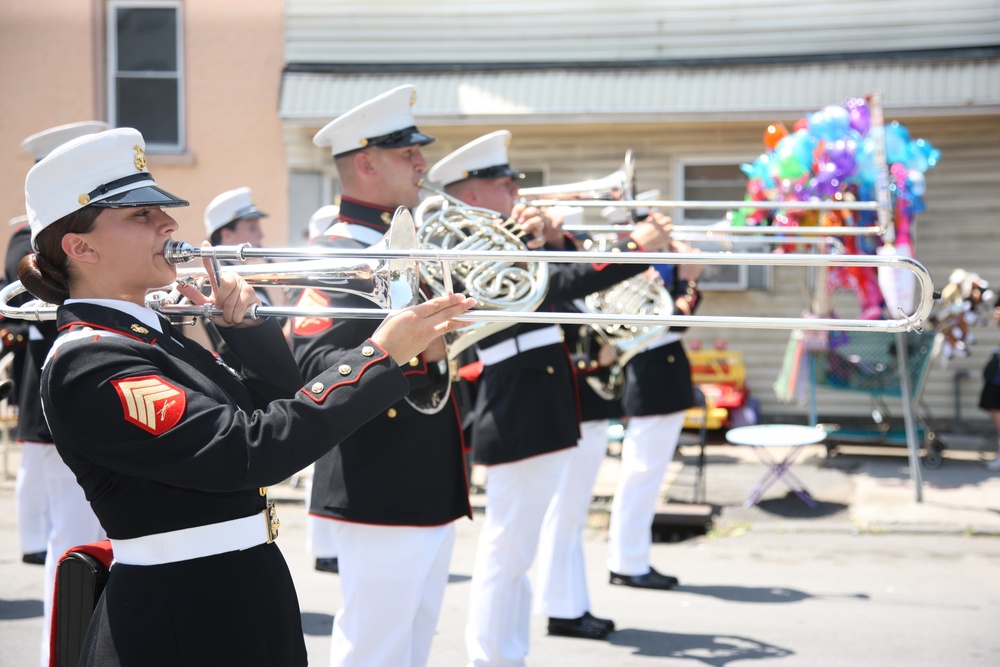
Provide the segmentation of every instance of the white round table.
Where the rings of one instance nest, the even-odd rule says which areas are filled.
[[[768,467],[768,472],[748,492],[744,507],[750,507],[759,502],[766,490],[780,480],[805,503],[811,507],[816,507],[815,503],[802,481],[790,471],[790,467],[805,446],[822,442],[826,436],[826,432],[818,428],[800,425],[786,424],[763,424],[730,429],[726,434],[727,441],[733,444],[751,447],[760,460]],[[782,458],[778,459],[769,449],[782,448],[787,450]]]

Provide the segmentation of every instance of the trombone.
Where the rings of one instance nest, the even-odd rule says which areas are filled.
[[[446,272],[451,262],[505,260],[511,262],[761,265],[817,267],[881,267],[911,271],[920,287],[918,306],[911,316],[900,311],[897,318],[880,320],[751,316],[605,315],[595,314],[473,309],[455,319],[472,323],[481,322],[595,325],[608,324],[642,327],[667,325],[742,328],[898,332],[923,330],[923,323],[930,316],[935,296],[932,279],[925,267],[914,259],[897,255],[883,256],[737,253],[607,252],[452,250],[428,248],[402,248],[390,238],[396,229],[412,228],[412,218],[402,206],[395,214],[387,242],[365,249],[305,248],[253,248],[246,245],[196,247],[185,242],[167,241],[163,253],[168,262],[178,264],[197,259],[244,261],[251,258],[293,258],[324,261],[301,262],[308,267],[295,280],[297,286],[340,292],[344,286],[354,285],[354,292],[374,302],[379,308],[322,308],[287,306],[252,306],[247,317],[326,317],[380,319],[415,302],[418,295],[418,262],[440,262]],[[0,290],[0,314],[9,318],[43,320],[55,319],[56,307],[36,300],[15,308],[8,301],[25,290],[17,281]],[[146,304],[168,316],[216,317],[222,313],[209,303],[203,306],[177,305],[154,299]],[[234,268],[252,285],[290,284],[272,282],[274,265],[251,265]],[[389,284],[387,289],[356,289],[366,282],[376,285]]]
[[[538,207],[569,205],[589,208],[610,206],[628,209],[669,208],[692,210],[720,210],[746,208],[754,209],[834,211],[839,210],[872,211],[878,213],[879,224],[861,227],[845,226],[806,227],[732,226],[730,220],[722,220],[725,226],[715,226],[714,230],[739,235],[838,236],[886,236],[891,222],[891,203],[885,193],[879,190],[879,201],[747,201],[641,200],[637,198],[635,162],[630,148],[621,167],[604,177],[567,184],[520,189],[521,199],[524,203]],[[615,232],[631,231],[631,225],[584,225],[565,227],[566,231]],[[698,225],[678,225],[673,231],[699,234],[706,228]]]

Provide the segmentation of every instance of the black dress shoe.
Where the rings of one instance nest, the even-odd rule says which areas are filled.
[[[606,638],[615,628],[613,621],[606,619],[600,619],[593,616],[588,611],[576,619],[567,619],[550,617],[548,623],[548,635],[600,640]]]
[[[669,590],[679,584],[679,580],[675,577],[661,574],[650,566],[650,571],[642,575],[624,575],[611,572],[609,582],[614,585],[620,585],[632,587],[660,590]]]
[[[334,557],[332,558],[317,558],[315,562],[315,569],[319,571],[334,573],[339,573],[339,567],[338,558]]]
[[[46,558],[46,552],[40,552],[26,553],[22,555],[22,562],[29,564],[44,565]]]

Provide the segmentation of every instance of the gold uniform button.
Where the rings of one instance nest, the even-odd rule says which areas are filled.
[[[351,366],[346,364],[339,366],[338,371],[340,375],[345,376],[349,375],[352,371]]]
[[[368,357],[373,356],[375,351],[371,345],[363,347],[361,352],[363,356]]]
[[[418,358],[416,357],[415,357],[409,361],[409,366],[414,367],[418,366],[420,362]]]
[[[598,368],[599,364],[599,362],[595,360],[593,360],[590,362],[590,366],[593,370],[594,369]]]
[[[386,416],[391,419],[394,419],[397,415],[398,414],[396,409],[394,408],[389,408],[387,411]]]
[[[550,375],[554,374],[555,371],[553,367],[551,366],[547,366],[546,369],[547,374],[551,374]]]
[[[611,250],[611,252],[621,252],[621,248],[617,247],[612,247]]]
[[[639,246],[633,241],[629,241],[627,244],[627,248],[632,251],[636,250]]]
[[[577,364],[578,368],[582,370],[586,368],[586,363],[583,359],[577,362]]]
[[[324,384],[320,382],[316,382],[310,387],[310,391],[315,394],[320,394],[325,388]]]
[[[667,359],[668,363],[674,363],[675,361],[675,356],[673,355],[668,355]]]

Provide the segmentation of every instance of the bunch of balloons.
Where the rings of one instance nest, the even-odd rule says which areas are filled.
[[[749,201],[823,201],[850,196],[859,201],[875,201],[877,169],[875,147],[871,131],[871,113],[865,98],[850,98],[841,105],[830,105],[797,121],[790,132],[782,123],[769,124],[763,138],[766,149],[753,163],[740,166],[748,179],[745,199]],[[889,184],[895,208],[904,207],[907,218],[924,210],[925,172],[939,161],[940,152],[924,139],[912,139],[905,126],[894,120],[884,128],[886,155],[890,171]],[[732,214],[734,224],[765,224],[784,225],[811,224],[808,212],[791,213],[749,208],[744,208]],[[872,224],[873,212],[854,221],[860,225]]]

